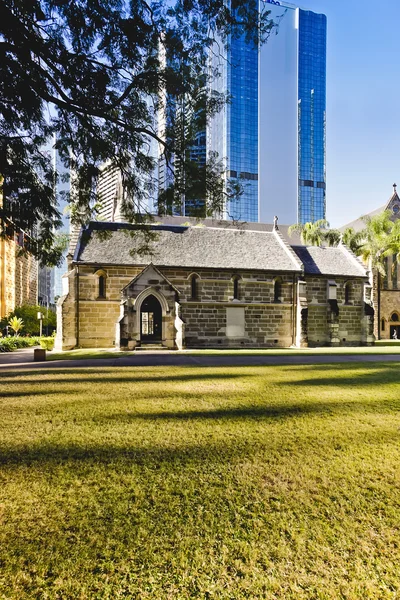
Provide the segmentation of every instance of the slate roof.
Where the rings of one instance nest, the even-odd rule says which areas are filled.
[[[154,225],[149,228],[158,236],[150,243],[151,251],[144,255],[137,252],[137,248],[143,243],[143,237],[135,233],[142,231],[141,227],[123,223],[108,223],[94,222],[81,231],[73,262],[100,265],[140,265],[145,266],[151,263],[158,267],[177,267],[272,271],[301,272],[312,275],[341,276],[356,278],[366,278],[366,271],[358,259],[344,246],[331,248],[295,245],[289,246],[279,232],[252,229],[244,230],[231,227],[221,228],[188,226]]]
[[[349,227],[353,228],[355,232],[361,231],[361,230],[365,229],[366,225],[365,220],[364,222],[364,217],[372,217],[380,214],[385,211],[387,207],[387,202],[386,204],[348,223],[338,228],[342,232]]]
[[[273,232],[273,227],[272,223],[245,222],[229,220],[215,219],[208,218],[204,219],[197,219],[193,217],[177,216],[155,216],[155,223],[166,225],[184,225],[201,226],[226,229],[233,229],[245,231]],[[290,225],[278,223],[279,230],[286,242],[290,244],[302,245],[300,235],[294,231],[291,237],[288,232]]]
[[[333,247],[301,246],[293,246],[294,251],[304,265],[305,274],[314,275],[342,276],[354,278],[359,277],[366,277],[366,270],[355,256],[348,249],[343,246]]]
[[[87,228],[82,230],[73,261],[92,264],[109,265],[113,264],[124,265],[146,265],[151,262],[158,267],[178,267],[278,271],[301,272],[302,266],[289,247],[285,247],[285,242],[272,232],[223,228],[154,225],[149,229],[157,235],[157,239],[151,243],[151,252],[143,255],[136,251],[143,241],[142,236],[134,237],[130,235],[132,231],[140,231],[141,227],[122,223],[91,223]]]

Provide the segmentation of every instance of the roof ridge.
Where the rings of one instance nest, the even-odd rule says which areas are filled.
[[[278,227],[274,227],[271,233],[273,233],[282,247],[284,248],[286,252],[299,269],[304,273],[304,266],[302,262],[299,258],[295,253],[291,246],[286,241],[283,237]]]
[[[337,247],[346,251],[348,255],[352,260],[354,262],[358,265],[357,266],[361,267],[367,277],[368,275],[368,270],[365,266],[361,259],[355,255],[353,251],[345,244],[341,241]]]

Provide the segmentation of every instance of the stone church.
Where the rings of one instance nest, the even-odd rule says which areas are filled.
[[[200,223],[177,217],[166,217],[149,227],[151,238],[145,237],[142,226],[123,223],[92,222],[81,230],[64,276],[65,292],[59,301],[56,347],[63,350],[81,347],[114,347],[131,350],[152,344],[171,349],[194,348],[257,348],[297,346],[354,345],[373,343],[373,312],[371,306],[371,290],[365,268],[344,245],[335,248],[309,247],[289,243],[287,228],[254,223],[238,227],[226,222],[206,220]]]
[[[374,334],[376,339],[388,340],[397,337],[400,341],[400,266],[396,256],[386,256],[384,266],[386,275],[383,276],[375,270],[372,274],[373,296],[373,305],[375,313]],[[397,192],[397,185],[393,184],[393,193],[389,200],[383,205],[366,215],[370,217],[376,216],[386,211],[391,211],[391,220],[395,221],[400,218],[400,198]],[[365,228],[365,222],[362,217],[340,228],[343,231],[346,227],[351,227],[357,232]]]

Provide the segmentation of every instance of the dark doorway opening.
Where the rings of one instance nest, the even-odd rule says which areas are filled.
[[[400,340],[400,325],[391,325],[390,328],[390,338],[392,339],[396,339]],[[395,334],[396,331],[396,336]]]
[[[149,295],[143,302],[141,306],[141,313],[140,317],[141,321],[141,341],[149,343],[161,341],[162,337],[162,311],[160,303],[154,295]]]

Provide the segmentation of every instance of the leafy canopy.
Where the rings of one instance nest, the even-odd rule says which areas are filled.
[[[7,325],[15,330],[11,324],[11,321],[15,322],[19,320],[23,322],[23,331],[24,335],[38,335],[40,330],[40,324],[37,315],[40,311],[43,315],[43,330],[50,333],[56,328],[56,312],[50,308],[48,311],[44,306],[24,304],[16,308],[0,321],[0,329],[4,330]]]
[[[389,256],[395,256],[397,262],[400,251],[400,220],[392,221],[392,211],[388,210],[372,217],[368,216],[363,217],[365,226],[362,230],[356,231],[350,227],[346,229],[341,234],[339,230],[329,228],[329,223],[325,220],[292,225],[289,229],[289,234],[299,233],[303,244],[320,246],[324,244],[331,246],[337,246],[341,241],[373,268],[377,270],[381,275],[385,276],[385,259]]]
[[[61,224],[55,197],[55,175],[49,153],[44,151],[46,144],[54,143],[65,166],[71,168],[74,175],[71,196],[73,204],[71,219],[82,222],[90,218],[96,199],[95,188],[100,165],[106,162],[121,171],[125,190],[123,207],[124,217],[131,221],[139,220],[153,185],[151,175],[154,164],[149,152],[151,143],[159,144],[164,150],[167,161],[177,150],[183,157],[201,123],[185,129],[186,142],[177,144],[172,134],[160,139],[154,124],[154,118],[164,106],[166,98],[184,98],[186,115],[204,122],[227,101],[226,94],[206,93],[210,80],[219,73],[207,69],[209,51],[224,54],[223,49],[232,37],[245,35],[249,43],[264,42],[274,26],[266,10],[260,17],[256,0],[174,0],[168,1],[136,0],[2,0],[0,6],[0,174],[4,176],[3,191],[4,202],[0,210],[0,219],[12,219],[17,227],[29,231],[39,224],[37,254],[46,262],[56,262],[62,249],[53,247],[54,227]],[[200,178],[208,177],[207,200],[210,211],[223,204],[225,188],[217,183],[221,171],[211,164],[205,172],[196,174],[192,164],[189,179],[194,191]]]
[[[303,224],[296,224],[289,227],[289,234],[298,233],[303,244],[310,245],[320,246],[324,243],[330,246],[335,246],[339,244],[340,240],[340,232],[335,229],[329,229],[329,224],[327,220],[323,219],[313,222],[307,222]]]

